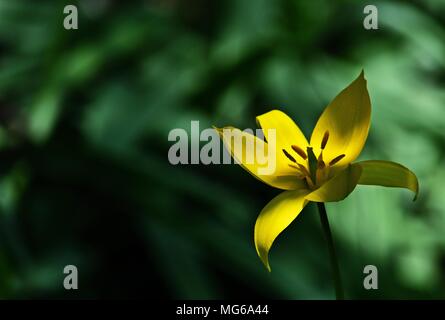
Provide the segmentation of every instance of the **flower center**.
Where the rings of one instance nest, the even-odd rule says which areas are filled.
[[[319,155],[316,157],[311,146],[307,146],[306,152],[296,145],[292,145],[291,148],[299,157],[299,161],[290,153],[286,149],[282,149],[285,156],[293,163],[288,165],[295,169],[297,177],[301,179],[305,179],[309,189],[313,190],[322,185],[325,181],[329,179],[330,168],[336,164],[345,157],[345,154],[341,154],[333,158],[326,165],[326,163],[323,157],[323,152],[329,140],[329,131],[326,131],[321,142]],[[306,162],[307,166],[304,165],[298,161]]]

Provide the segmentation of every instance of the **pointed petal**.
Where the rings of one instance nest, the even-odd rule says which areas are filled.
[[[231,156],[248,172],[261,181],[273,187],[285,190],[289,190],[306,189],[306,185],[303,180],[297,177],[298,171],[289,166],[289,162],[281,152],[276,153],[275,147],[270,149],[267,143],[255,136],[251,134],[232,127],[227,127],[220,129],[214,128],[219,134]]]
[[[321,186],[306,196],[306,199],[311,201],[318,202],[333,202],[342,200],[348,196],[352,192],[356,186],[359,180],[361,173],[361,166],[349,165],[346,168],[340,171],[332,178],[326,182]]]
[[[367,89],[363,70],[358,78],[336,96],[332,102],[328,105],[320,117],[315,127],[311,137],[310,143],[314,148],[314,152],[318,155],[325,133],[329,131],[329,137],[324,152],[324,158],[328,162],[341,154],[345,154],[345,157],[338,162],[340,166],[350,163],[358,157],[366,141],[370,125],[371,105],[369,95]]]
[[[268,259],[268,253],[274,241],[281,232],[296,218],[307,203],[305,196],[309,191],[298,190],[296,191],[287,191],[283,192],[277,196],[264,207],[257,219],[255,226],[254,239],[257,252],[260,258],[268,270],[271,271]]]
[[[308,143],[306,138],[300,129],[295,123],[292,119],[283,112],[279,110],[273,110],[261,115],[256,118],[258,124],[262,128],[267,141],[269,141],[268,130],[272,129],[276,130],[276,144],[278,150],[284,149],[292,151],[292,145],[296,145],[298,147],[302,150],[306,151]],[[297,159],[300,163],[305,164],[306,162],[301,159]]]
[[[358,183],[364,185],[377,185],[389,187],[395,187],[410,189],[415,195],[413,200],[415,201],[418,195],[419,189],[418,179],[414,173],[407,168],[397,163],[388,161],[376,160],[369,161],[364,161],[353,164],[361,167],[362,173]]]

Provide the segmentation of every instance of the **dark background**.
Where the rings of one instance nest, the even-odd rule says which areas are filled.
[[[364,30],[363,25],[365,1],[220,0],[96,1],[0,1],[0,298],[229,298],[332,299],[334,295],[327,252],[315,207],[312,203],[277,240],[270,255],[273,272],[269,274],[258,259],[253,242],[253,223],[261,210],[279,191],[260,183],[236,165],[170,165],[167,158],[169,130],[176,128],[190,129],[190,120],[200,120],[201,130],[212,125],[255,128],[255,116],[278,107],[293,117],[308,136],[328,102],[364,69],[373,106],[371,133],[360,159],[382,159],[400,162],[416,172],[421,186],[418,202],[411,202],[412,195],[405,190],[360,186],[344,201],[327,205],[348,299],[445,298],[445,186],[444,146],[445,138],[445,1],[373,1],[379,11],[379,30]],[[79,291],[67,291],[62,287],[64,265],[75,264],[79,271]],[[379,267],[379,290],[363,290],[363,267],[369,263]],[[79,29],[68,31],[63,28],[63,6],[76,3],[79,10]]]

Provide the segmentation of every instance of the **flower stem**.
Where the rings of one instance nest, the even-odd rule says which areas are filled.
[[[340,273],[338,261],[333,241],[328,219],[325,206],[323,202],[317,202],[318,209],[320,217],[322,227],[327,243],[330,258],[330,262],[332,270],[335,288],[336,296],[336,300],[344,300],[344,293]]]

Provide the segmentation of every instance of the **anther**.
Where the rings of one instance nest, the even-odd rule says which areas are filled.
[[[287,158],[291,161],[295,163],[297,163],[294,157],[293,157],[284,149],[282,149],[283,152]]]
[[[329,138],[329,131],[326,131],[324,134],[323,138],[322,139],[321,145],[321,149],[324,149],[325,148]]]
[[[293,145],[291,146],[294,151],[301,157],[305,160],[307,159],[307,157],[306,153],[302,149],[295,145]]]
[[[344,155],[346,154],[341,154],[330,161],[329,164],[331,166],[337,163],[346,156]]]

